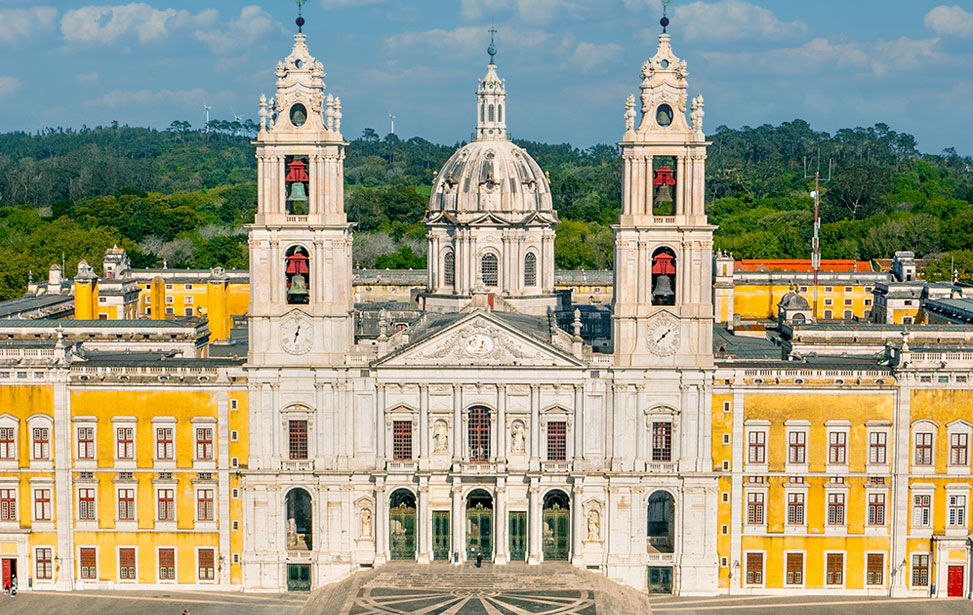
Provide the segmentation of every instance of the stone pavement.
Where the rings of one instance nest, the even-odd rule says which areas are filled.
[[[193,615],[296,615],[306,602],[307,594],[245,594],[236,592],[161,591],[94,591],[74,592],[19,592],[14,598],[0,594],[0,615],[181,615],[184,609]]]
[[[801,596],[740,596],[694,597],[652,596],[650,601],[654,615],[846,615],[850,613],[856,615],[973,615],[973,601],[963,599],[897,598],[854,596],[805,595]]]
[[[483,615],[573,615],[646,614],[650,612],[647,596],[609,581],[600,575],[579,570],[567,563],[551,562],[537,566],[515,563],[495,567],[488,563],[479,569],[470,564],[456,566],[446,563],[419,565],[412,563],[392,563],[375,570],[358,574],[342,582],[314,591],[300,615]]]

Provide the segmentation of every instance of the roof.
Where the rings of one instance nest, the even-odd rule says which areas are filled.
[[[74,329],[93,328],[116,329],[138,329],[197,328],[208,323],[205,319],[191,318],[193,319],[167,320],[151,320],[147,319],[129,320],[78,320],[66,319],[62,320],[48,319],[15,320],[15,319],[0,320],[0,328],[53,328]]]
[[[53,295],[26,296],[6,301],[0,302],[0,319],[9,318],[16,314],[45,308],[63,304],[73,303],[74,298],[70,295]]]
[[[767,272],[771,271],[794,272],[813,272],[811,259],[743,259],[734,263],[734,271],[742,271]],[[860,261],[848,259],[829,259],[821,261],[819,271],[828,272],[870,272],[874,270],[869,261]]]
[[[733,360],[737,359],[752,360],[779,360],[781,356],[781,349],[772,342],[764,337],[755,337],[739,335],[735,335],[723,325],[714,326],[713,349],[718,360]]]

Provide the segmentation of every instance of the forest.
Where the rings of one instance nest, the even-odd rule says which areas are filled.
[[[99,270],[104,250],[115,243],[127,249],[135,266],[247,268],[246,228],[256,209],[256,173],[252,124],[213,120],[205,131],[176,120],[166,131],[117,125],[0,134],[0,300],[22,295],[30,272],[42,276],[51,263],[63,263],[69,276],[83,257]],[[828,133],[814,131],[808,123],[798,120],[775,126],[717,128],[711,135],[707,166],[707,212],[716,226],[715,245],[739,258],[808,258],[813,227],[813,170],[821,171],[821,242],[823,258],[889,258],[896,250],[910,250],[931,261],[926,272],[930,279],[946,279],[954,266],[962,279],[973,282],[973,159],[949,149],[938,154],[919,153],[915,139],[883,124]],[[359,267],[418,268],[425,267],[425,232],[421,222],[435,172],[461,143],[441,146],[417,137],[406,140],[367,129],[346,148],[346,212],[356,224],[355,263]],[[566,269],[611,268],[612,231],[621,203],[621,163],[616,145],[598,145],[583,149],[569,145],[518,141],[550,175],[554,204],[561,218],[556,241],[557,266]]]

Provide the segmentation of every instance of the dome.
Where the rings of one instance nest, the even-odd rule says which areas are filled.
[[[460,213],[507,212],[525,214],[539,211],[552,213],[553,207],[549,182],[539,166],[524,149],[509,141],[503,140],[478,140],[462,147],[452,155],[439,172],[431,194],[429,210]]]
[[[792,290],[783,296],[778,305],[779,308],[789,311],[798,310],[806,310],[810,309],[809,301],[798,293]]]

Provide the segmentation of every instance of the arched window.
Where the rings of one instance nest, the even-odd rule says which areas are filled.
[[[497,121],[502,123],[503,119],[503,106],[498,104],[497,109]]]
[[[498,259],[496,255],[492,254],[485,254],[481,259],[481,273],[483,284],[488,287],[495,287],[499,286],[498,273]]]
[[[474,406],[469,409],[468,433],[469,455],[470,461],[481,462],[487,462],[490,458],[490,413],[488,408],[481,406]]]
[[[453,286],[455,283],[455,257],[453,251],[447,251],[443,258],[443,283],[447,286]]]
[[[306,249],[301,246],[292,246],[285,252],[285,276],[287,300],[287,304],[309,304],[309,258]]]
[[[528,252],[525,257],[524,262],[524,285],[528,287],[535,286],[537,282],[536,267],[536,255],[532,252]]]
[[[676,260],[674,252],[666,247],[660,247],[653,253],[652,262],[652,305],[675,305],[676,273]]]
[[[545,494],[543,501],[543,561],[564,560],[569,559],[571,530],[570,523],[570,500],[564,492],[559,490],[553,490]]]
[[[481,104],[480,107],[480,121],[483,122],[485,117],[485,105]]]
[[[494,120],[495,115],[494,106],[491,104],[488,109],[488,121],[493,122]]]
[[[285,502],[286,526],[286,547],[288,551],[310,551],[313,545],[312,538],[312,502],[309,493],[301,488],[295,488],[287,493]]]
[[[672,495],[664,491],[657,491],[652,493],[648,501],[647,520],[647,547],[650,552],[672,553],[674,546],[674,501]]]

